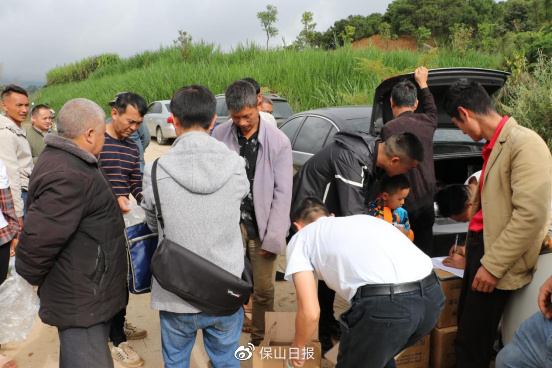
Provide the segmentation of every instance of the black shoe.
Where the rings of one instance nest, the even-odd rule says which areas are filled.
[[[333,343],[330,335],[319,335],[319,341],[321,345],[322,356],[324,356],[326,352],[330,350],[333,346]]]

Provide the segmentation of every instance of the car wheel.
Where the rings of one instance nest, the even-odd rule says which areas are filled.
[[[156,138],[159,145],[163,145],[167,144],[168,140],[164,137],[162,131],[160,127],[157,127],[156,132]]]

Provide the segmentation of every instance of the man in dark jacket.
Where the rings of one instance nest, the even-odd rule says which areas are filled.
[[[329,211],[337,216],[346,216],[367,213],[365,202],[372,199],[372,190],[377,179],[376,169],[380,168],[390,176],[401,174],[414,167],[424,159],[424,151],[421,143],[417,137],[410,133],[401,133],[390,137],[384,144],[378,138],[362,132],[342,131],[335,134],[334,141],[309,159],[294,177],[293,186],[292,210],[306,198],[311,196],[316,197],[325,203]],[[327,287],[323,281],[319,281],[318,288],[318,295],[321,312],[319,323],[319,338],[324,351],[332,347],[331,335],[339,335],[340,327],[334,316],[333,307],[335,292]]]
[[[104,144],[105,116],[99,105],[85,99],[75,99],[66,103],[59,112],[57,125],[59,135],[47,134],[45,138],[46,146],[36,164],[31,177],[28,195],[28,214],[16,253],[16,265],[18,273],[30,283],[39,286],[40,308],[39,315],[44,323],[57,327],[60,341],[60,367],[114,367],[108,344],[109,327],[111,318],[125,306],[126,298],[125,291],[127,270],[123,218],[117,201],[102,170],[99,166],[97,158]]]
[[[420,161],[419,165],[405,173],[411,184],[410,192],[405,201],[404,208],[408,213],[411,227],[414,233],[414,244],[430,257],[431,255],[433,236],[432,230],[435,219],[433,201],[433,197],[436,190],[436,185],[433,156],[433,139],[438,120],[437,115],[437,109],[432,95],[429,90],[427,82],[428,76],[428,70],[423,66],[416,69],[414,75],[420,90],[418,95],[416,88],[410,81],[401,81],[394,86],[391,95],[391,107],[395,118],[384,125],[381,132],[382,141],[386,141],[391,136],[399,132],[409,132],[415,134],[422,142],[425,153],[424,160]],[[418,97],[424,113],[415,113],[418,106]]]

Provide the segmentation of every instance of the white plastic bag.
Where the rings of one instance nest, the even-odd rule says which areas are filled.
[[[129,212],[123,215],[125,224],[125,228],[131,227],[138,224],[143,223],[145,220],[145,214],[144,210],[140,206],[135,203],[129,201],[126,205],[130,208]]]
[[[32,286],[12,269],[12,276],[7,279],[0,286],[0,344],[4,344],[10,342],[23,341],[32,330],[39,307],[39,299]]]

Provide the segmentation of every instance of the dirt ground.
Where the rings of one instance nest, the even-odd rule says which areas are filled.
[[[56,328],[44,325],[37,316],[36,322],[31,333],[24,342],[10,343],[2,345],[2,354],[17,360],[20,368],[55,368],[59,366],[59,342]],[[159,368],[163,367],[159,319],[157,312],[150,308],[150,294],[143,295],[131,295],[127,311],[127,320],[135,325],[148,331],[148,335],[144,340],[131,341],[131,345],[138,351],[145,360],[144,367]],[[284,281],[276,283],[275,300],[275,311],[297,311],[295,289],[292,283]],[[202,342],[201,334],[199,334],[192,352],[191,363],[191,368],[201,368],[210,366]],[[146,161],[149,163],[169,150],[170,146],[160,146],[153,139],[146,151]],[[336,298],[336,313],[341,313],[348,307],[348,303],[340,298]],[[249,341],[249,334],[242,333],[239,345],[246,345]],[[328,368],[335,366],[323,358],[321,367]],[[252,367],[251,361],[242,362],[242,367]],[[116,363],[115,368],[122,368],[120,364]]]
[[[390,51],[402,49],[413,51],[417,51],[418,47],[416,39],[413,37],[402,37],[395,39],[390,39],[386,40],[379,35],[375,35],[370,37],[364,38],[353,42],[351,46],[355,49],[373,46],[383,50]],[[435,47],[431,39],[426,41],[430,46]]]

